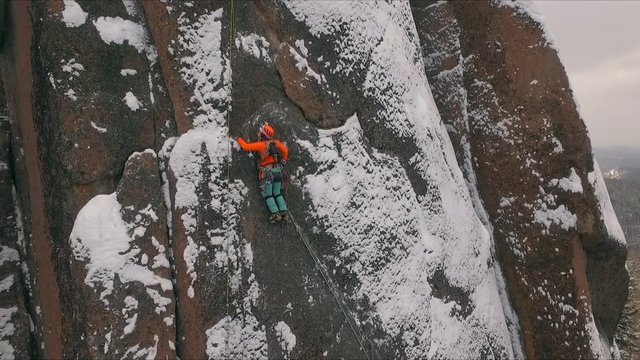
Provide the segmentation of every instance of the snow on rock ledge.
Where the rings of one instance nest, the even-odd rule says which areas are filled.
[[[84,285],[80,292],[94,307],[85,309],[87,325],[84,336],[100,346],[92,350],[96,357],[111,357],[123,352],[174,355],[168,341],[174,341],[175,333],[173,286],[168,262],[165,213],[155,151],[149,150],[141,153],[134,153],[127,162],[121,183],[115,193],[93,197],[78,213],[70,237],[76,271],[83,276]],[[97,320],[103,317],[108,319],[108,325],[104,326]]]
[[[626,239],[616,215],[612,205],[603,175],[597,162],[594,158],[594,170],[587,175],[590,183],[594,189],[601,215],[601,219],[604,223],[609,236],[622,244],[626,244]]]
[[[109,44],[114,43],[122,46],[125,42],[136,49],[140,53],[145,53],[150,62],[155,62],[157,56],[155,48],[150,43],[149,36],[145,28],[141,25],[130,20],[126,20],[119,17],[98,17],[93,23],[101,38],[105,43]]]

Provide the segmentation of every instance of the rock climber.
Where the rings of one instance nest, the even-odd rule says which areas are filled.
[[[288,148],[278,140],[274,139],[275,131],[269,124],[265,124],[260,127],[258,135],[260,141],[248,143],[239,136],[237,141],[243,151],[248,152],[255,152],[259,154],[260,158],[258,168],[258,178],[260,183],[262,194],[265,200],[270,213],[269,220],[272,223],[289,220],[288,211],[282,191],[286,175],[283,168],[288,159]]]

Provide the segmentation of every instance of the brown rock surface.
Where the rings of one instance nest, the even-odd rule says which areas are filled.
[[[21,225],[22,219],[16,203],[16,195],[13,180],[11,148],[11,137],[9,117],[4,94],[4,85],[0,77],[0,358],[30,358],[32,354],[29,316],[26,307],[25,289],[21,265],[24,260],[24,253],[20,254],[24,245],[24,230]]]
[[[16,248],[22,222],[26,241],[21,252],[26,265],[23,278],[0,295],[0,307],[18,305],[18,313],[31,316],[35,329],[31,336],[24,316],[9,341],[19,355],[47,358],[339,358],[444,356],[507,358],[521,350],[520,327],[526,354],[530,358],[592,357],[602,341],[608,347],[625,294],[624,247],[605,230],[589,142],[562,67],[537,25],[517,9],[490,3],[415,1],[414,16],[421,39],[417,39],[406,2],[359,3],[364,11],[337,18],[330,33],[318,33],[292,5],[281,1],[87,1],[0,2],[0,9],[11,9],[0,31],[0,71],[6,84],[12,138],[0,137],[0,198],[15,185],[17,202],[2,201],[0,227],[7,230],[1,245]],[[288,204],[296,224],[279,227],[268,224],[255,171],[255,160],[234,148],[229,136],[253,137],[259,124],[268,120],[291,150]],[[460,164],[456,164],[429,93],[418,47],[420,43],[435,98]],[[329,287],[302,240],[310,243],[335,284]],[[0,279],[23,277],[14,260],[0,265]],[[335,209],[320,209],[324,183],[328,194],[343,194]],[[496,284],[494,258],[502,262],[509,294]],[[70,24],[63,14],[71,5],[85,20]],[[492,250],[485,227],[494,229]],[[411,257],[408,269],[394,267]],[[18,204],[23,218],[13,218]],[[405,305],[420,311],[407,314]]]
[[[34,74],[32,67],[32,58],[33,30],[31,20],[31,8],[29,2],[10,2],[6,15],[13,30],[5,36],[2,61],[2,75],[5,85],[12,129],[12,148],[15,180],[20,207],[22,212],[24,231],[26,241],[24,258],[31,283],[31,287],[29,312],[35,324],[34,334],[35,342],[40,345],[32,349],[38,357],[62,358],[61,320],[59,300],[59,289],[55,276],[54,265],[52,261],[51,225],[46,212],[41,158],[41,147],[36,130],[32,98]]]
[[[173,105],[178,134],[185,134],[192,126],[192,120],[189,115],[192,111],[190,101],[191,91],[179,72],[182,47],[176,46],[180,32],[180,18],[186,6],[179,3],[172,4],[171,10],[167,10],[168,4],[160,0],[150,0],[141,2],[153,42],[157,48],[159,64]],[[204,9],[215,9],[220,7],[219,1],[203,1],[196,2],[197,12],[201,14]]]
[[[343,119],[342,114],[336,113],[334,109],[338,107],[336,99],[322,86],[326,86],[326,79],[314,71],[309,64],[307,59],[303,58],[299,52],[302,50],[292,48],[288,43],[281,43],[276,59],[276,67],[282,79],[284,89],[288,97],[297,105],[302,109],[306,118],[321,128],[332,128],[337,127],[343,124]]]
[[[23,163],[17,155],[18,199],[25,204],[24,219],[27,238],[34,238],[27,244],[29,264],[34,277],[34,296],[32,312],[37,329],[44,325],[44,334],[36,340],[44,345],[42,356],[53,358],[87,356],[90,349],[82,329],[96,324],[87,324],[81,315],[89,309],[76,299],[77,286],[84,287],[80,274],[74,272],[66,259],[72,257],[68,239],[77,213],[94,195],[113,192],[122,174],[124,162],[133,151],[148,148],[160,149],[165,138],[175,133],[172,111],[154,55],[153,47],[144,31],[145,25],[140,5],[132,1],[133,8],[126,8],[123,2],[78,2],[87,15],[85,23],[73,27],[65,25],[61,14],[66,5],[61,1],[13,2],[10,21],[15,28],[5,47],[3,72],[12,95],[9,102],[13,109],[16,140],[14,149],[18,155],[23,148],[25,156]],[[142,30],[142,44],[131,42],[120,45],[103,41],[96,25],[101,21],[123,21]],[[47,293],[46,299],[39,299],[39,292]],[[169,346],[164,340],[160,348]],[[31,18],[37,19],[31,27]]]
[[[624,269],[625,247],[608,232],[602,218],[593,182],[594,166],[587,131],[576,109],[564,69],[540,25],[517,6],[503,6],[498,2],[453,2],[433,4],[413,4],[419,9],[415,13],[431,83],[444,122],[449,125],[460,163],[473,164],[473,169],[465,169],[472,184],[476,173],[479,192],[491,220],[498,255],[502,263],[512,301],[519,317],[526,354],[528,358],[592,358],[601,354],[608,357],[615,329],[611,325],[617,323],[626,297],[627,274]],[[573,178],[580,190],[559,186],[559,180]],[[586,330],[596,328],[604,340]]]
[[[212,179],[209,171],[205,170],[210,164],[204,142],[196,151],[200,152],[191,160],[200,164],[203,176],[196,186],[202,199],[197,209],[192,209],[197,215],[197,225],[195,229],[187,229],[181,220],[187,211],[175,207],[176,179],[169,164],[170,154],[176,141],[169,141],[161,155],[165,173],[169,204],[172,215],[171,224],[172,249],[175,254],[175,276],[177,304],[177,328],[179,334],[176,345],[181,358],[202,358],[206,356],[207,340],[206,331],[223,318],[225,312],[229,309],[226,305],[227,298],[225,286],[227,279],[224,269],[210,270],[209,264],[215,260],[210,257],[196,264],[207,269],[211,276],[192,279],[195,265],[187,262],[192,256],[196,256],[200,249],[209,249],[208,254],[214,254],[209,236],[210,229],[223,222],[219,214],[214,214],[210,208],[211,195],[205,192],[211,182],[221,182],[221,179]],[[158,47],[159,60],[175,110],[175,117],[180,135],[187,133],[194,127],[194,119],[198,116],[207,117],[207,111],[199,107],[194,98],[196,93],[203,84],[183,73],[180,69],[189,69],[198,65],[192,59],[198,55],[188,47],[199,40],[196,35],[198,27],[187,28],[191,24],[210,24],[217,19],[216,11],[222,12],[222,1],[199,1],[187,4],[178,2],[170,4],[159,1],[143,2],[145,12],[154,41]],[[212,109],[223,111],[227,108],[226,99],[221,99],[212,105]],[[227,37],[223,37],[220,47],[225,48]],[[218,84],[218,89],[225,87],[221,80]],[[206,294],[202,297],[200,289]]]

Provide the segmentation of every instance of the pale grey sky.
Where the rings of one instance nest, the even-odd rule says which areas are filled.
[[[534,2],[545,19],[548,30],[552,33],[581,108],[583,117],[589,129],[594,147],[621,146],[640,147],[640,1],[626,0],[621,1],[569,0],[543,0]]]

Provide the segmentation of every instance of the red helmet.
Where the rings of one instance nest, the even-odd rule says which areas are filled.
[[[259,135],[263,136],[269,139],[271,139],[274,137],[275,133],[274,129],[268,124],[264,124],[260,129],[259,131]]]

